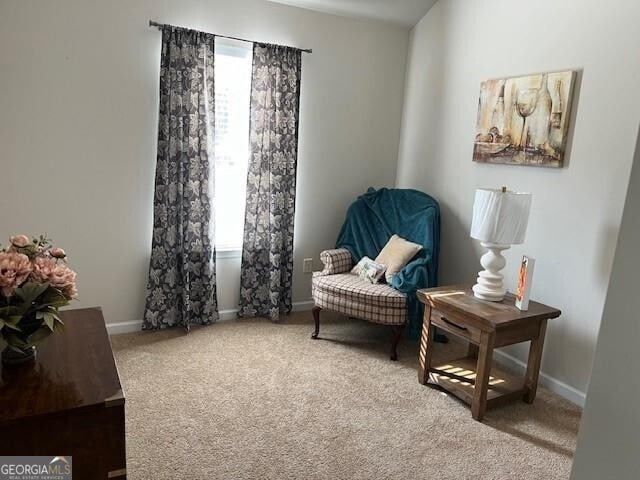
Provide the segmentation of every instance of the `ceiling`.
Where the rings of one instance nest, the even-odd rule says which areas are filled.
[[[379,20],[412,27],[423,17],[437,0],[268,0],[275,2],[299,7],[328,13],[352,17]]]

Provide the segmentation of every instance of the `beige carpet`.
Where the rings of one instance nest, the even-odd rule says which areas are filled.
[[[469,407],[437,390],[417,383],[417,345],[403,342],[398,363],[388,359],[389,331],[384,327],[336,317],[321,326],[321,340],[311,340],[312,323],[309,312],[301,312],[278,324],[260,319],[230,321],[194,330],[188,336],[178,331],[130,334],[113,337],[113,344],[126,396],[128,465],[129,479],[510,479],[557,479],[569,477],[581,410],[543,388],[532,406],[519,402],[489,411],[483,424],[472,420]],[[441,358],[460,352],[462,345],[438,345],[437,355]]]

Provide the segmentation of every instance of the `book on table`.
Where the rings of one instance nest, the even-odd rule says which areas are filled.
[[[518,285],[515,297],[515,306],[522,311],[526,311],[528,308],[532,282],[532,277],[535,263],[535,259],[524,255],[521,262],[518,280]]]

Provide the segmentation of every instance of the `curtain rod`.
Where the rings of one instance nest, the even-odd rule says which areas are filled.
[[[230,36],[225,35],[213,34],[215,36],[244,42],[253,43],[265,43],[263,42],[255,42],[251,40]],[[167,26],[173,27],[173,25],[160,23],[150,20],[148,25],[151,27],[156,27],[161,28]],[[312,49],[297,49],[306,53],[312,53]],[[291,48],[296,48],[294,47],[288,47]],[[285,45],[280,45],[283,46]]]

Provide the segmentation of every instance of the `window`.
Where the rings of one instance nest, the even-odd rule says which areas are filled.
[[[249,152],[249,123],[252,52],[250,44],[235,42],[217,38],[215,48],[215,190],[214,198],[215,212],[215,241],[217,250],[240,250],[242,246],[243,236],[247,168]]]

